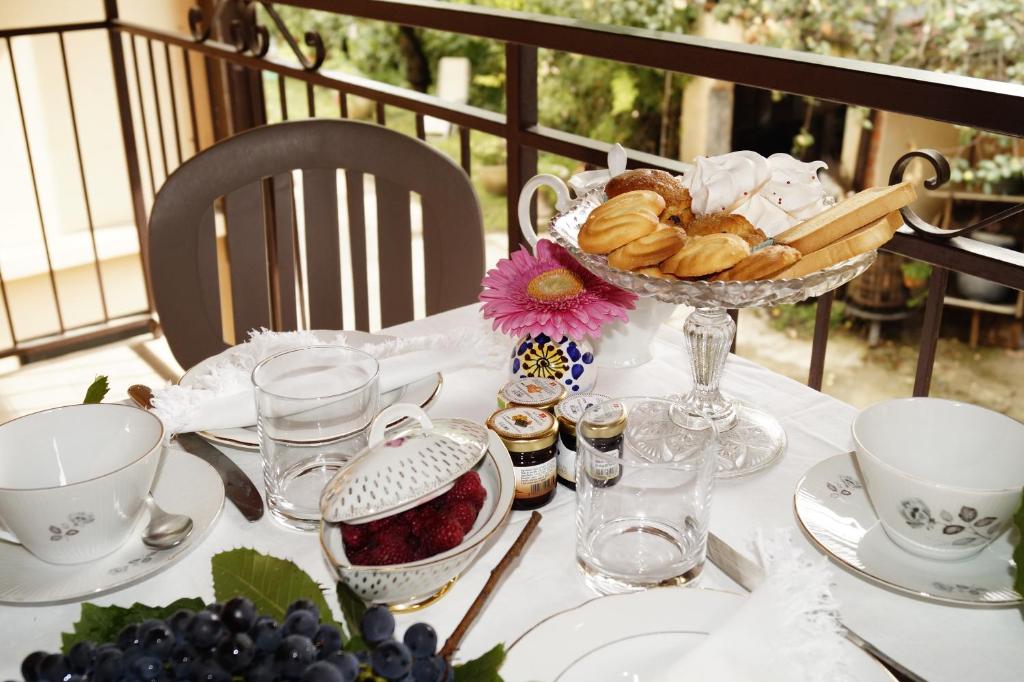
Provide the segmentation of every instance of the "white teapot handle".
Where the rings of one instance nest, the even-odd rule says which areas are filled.
[[[566,210],[572,202],[568,187],[560,178],[551,174],[538,174],[526,182],[520,194],[518,202],[518,214],[521,232],[525,240],[532,250],[536,245],[538,238],[530,214],[530,204],[534,193],[542,186],[552,187],[556,194],[555,208],[559,211]]]
[[[424,410],[416,405],[408,403],[399,403],[390,406],[381,411],[373,421],[369,432],[368,443],[368,448],[374,448],[384,442],[384,435],[389,425],[406,418],[416,419],[424,431],[430,431],[433,427],[432,422]]]

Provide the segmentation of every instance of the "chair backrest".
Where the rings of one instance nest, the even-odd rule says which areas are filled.
[[[305,120],[253,128],[208,148],[183,164],[168,178],[155,199],[149,225],[149,260],[154,301],[172,353],[184,368],[225,349],[216,239],[217,203],[222,197],[229,267],[231,328],[239,343],[251,328],[303,329],[305,307],[310,329],[342,329],[342,270],[352,269],[355,328],[368,329],[370,292],[367,283],[367,217],[364,210],[364,176],[374,177],[381,325],[388,326],[414,319],[411,194],[419,194],[422,211],[423,266],[426,312],[431,314],[472,302],[478,293],[484,264],[484,241],[480,206],[469,179],[460,167],[425,142],[373,124],[336,120]],[[342,263],[336,170],[344,169],[350,263]],[[305,273],[299,255],[299,230],[295,197],[301,186],[305,255]],[[293,183],[293,171],[300,171],[301,183]]]

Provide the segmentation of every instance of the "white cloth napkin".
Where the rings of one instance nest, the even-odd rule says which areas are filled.
[[[168,433],[174,433],[253,426],[256,422],[256,410],[251,375],[256,365],[266,357],[290,349],[324,344],[312,331],[272,332],[265,329],[251,332],[249,340],[217,356],[195,373],[188,386],[170,385],[154,391],[153,410],[162,420]],[[499,366],[507,354],[509,341],[482,323],[477,327],[466,327],[452,330],[448,333],[395,339],[368,344],[355,340],[347,344],[345,332],[339,332],[332,344],[351,345],[374,355],[380,364],[379,386],[382,394],[439,372],[445,373],[472,366]]]
[[[756,543],[766,574],[764,581],[730,619],[668,669],[662,682],[811,682],[853,680],[844,663],[845,656],[843,638],[831,589],[830,573],[825,556],[810,556],[793,544],[788,532],[779,531],[773,534],[759,536]]]

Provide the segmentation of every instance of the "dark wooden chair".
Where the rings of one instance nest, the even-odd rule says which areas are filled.
[[[185,368],[226,348],[222,310],[229,311],[236,341],[243,341],[249,329],[342,329],[342,270],[352,267],[355,327],[366,331],[369,323],[364,202],[364,174],[375,178],[381,324],[387,326],[414,319],[410,193],[421,196],[426,310],[428,315],[475,301],[485,261],[481,210],[469,179],[458,165],[424,142],[373,124],[335,120],[304,120],[251,129],[219,143],[193,157],[172,173],[157,195],[150,218],[148,250],[154,302],[174,358]],[[221,198],[226,229],[231,305],[221,305],[215,225]],[[344,168],[351,263],[341,263],[339,209],[336,170]],[[306,272],[301,271],[295,195],[301,184]],[[294,170],[301,171],[301,183],[293,183]]]

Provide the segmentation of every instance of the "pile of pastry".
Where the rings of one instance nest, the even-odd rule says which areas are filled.
[[[682,179],[660,170],[640,169],[625,172],[611,179],[604,188],[609,199],[590,213],[578,236],[579,247],[587,253],[607,256],[608,264],[618,269],[663,279],[700,279],[714,281],[742,281],[801,277],[879,247],[888,241],[902,224],[899,209],[917,198],[913,185],[907,183],[865,190],[769,238],[765,233],[741,214],[722,212],[694,215],[690,192]]]

